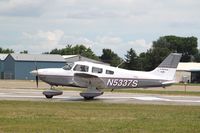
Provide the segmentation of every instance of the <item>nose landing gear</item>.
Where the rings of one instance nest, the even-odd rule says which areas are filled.
[[[59,90],[52,89],[52,86],[50,90],[48,90],[44,91],[43,94],[43,96],[44,94],[46,98],[49,99],[53,98],[53,96],[62,95],[63,93],[63,91]]]

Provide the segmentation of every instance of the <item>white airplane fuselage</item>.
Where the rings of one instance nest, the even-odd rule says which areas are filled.
[[[164,86],[163,82],[164,83],[168,81],[168,79],[165,78],[167,77],[161,77],[157,75],[155,75],[152,71],[150,72],[134,71],[108,66],[87,62],[81,61],[79,61],[74,63],[73,67],[69,70],[65,70],[64,68],[55,68],[39,69],[37,72],[40,79],[41,80],[51,85],[59,86],[74,86],[87,87],[88,83],[89,82],[83,83],[78,83],[74,81],[74,77],[76,73],[80,73],[84,74],[93,75],[101,79],[104,84],[99,87],[102,88],[128,88],[147,87],[151,87]],[[88,66],[88,70],[86,72],[84,71],[76,71],[75,68],[78,65]],[[93,71],[93,68],[97,68],[103,71],[99,72]],[[156,71],[163,71],[163,73],[170,70],[168,70],[160,68],[161,69]],[[169,78],[169,81],[174,80]],[[171,71],[176,71],[176,69],[175,69]]]

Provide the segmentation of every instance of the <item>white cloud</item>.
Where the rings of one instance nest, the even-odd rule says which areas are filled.
[[[37,34],[38,37],[46,39],[48,41],[60,41],[64,34],[64,32],[60,30],[56,30],[54,31],[49,31],[45,32],[43,31],[39,31]]]
[[[34,39],[38,40],[37,39],[41,40],[41,39],[45,41],[53,41],[57,42],[61,40],[64,35],[64,31],[60,30],[48,31],[44,31],[40,30],[36,33],[32,33],[24,32],[22,33],[25,39]]]
[[[66,35],[64,38],[65,42],[65,44],[69,44],[74,45],[81,44],[87,47],[87,48],[91,48],[93,46],[94,42],[91,40],[85,37],[75,36],[70,35]]]
[[[108,36],[99,37],[101,36],[97,37],[97,42],[101,44],[104,44],[108,46],[111,45],[115,45],[116,47],[116,44],[120,44],[118,45],[122,44],[122,39],[118,37]]]
[[[94,47],[92,47],[96,54],[101,55],[102,49],[107,48],[112,50],[120,56],[120,57],[124,58],[124,56],[130,48],[133,48],[137,53],[138,54],[142,52],[146,52],[146,50],[150,48],[152,44],[151,43],[147,43],[144,39],[140,39],[132,41],[126,41],[119,37],[107,36],[102,36],[101,38],[99,35],[95,41],[95,45],[92,46]]]
[[[89,47],[91,48],[93,44],[95,44],[96,43],[92,41],[85,37],[75,36],[70,35],[66,35],[65,36],[64,31],[60,30],[46,31],[39,30],[39,31],[32,33],[24,32],[22,33],[23,37],[22,36],[21,41],[24,43],[22,44],[18,44],[10,46],[10,48],[14,49],[17,52],[24,51],[22,50],[27,50],[31,53],[39,53],[48,52],[56,48],[60,49],[65,47],[67,44],[74,45],[81,44],[89,48]],[[26,43],[27,41],[27,45]]]
[[[137,50],[142,49],[149,49],[152,45],[152,43],[148,43],[143,39],[137,39],[139,40],[129,41],[128,44],[132,47],[138,48],[136,47],[140,48]]]
[[[23,36],[21,40],[22,40],[23,44],[19,44],[11,46],[11,48],[12,48],[18,52],[22,51],[23,50],[27,50],[33,53],[38,53],[47,52],[55,48],[63,48],[64,46],[61,42],[64,36],[64,32],[62,30],[46,31],[39,30],[38,32],[34,33],[23,32],[22,34]]]
[[[147,43],[144,39],[142,39],[131,41],[126,41],[119,37],[113,36],[98,36],[94,39],[90,39],[86,37],[81,36],[69,35],[65,35],[63,31],[62,30],[44,31],[41,30],[34,33],[31,33],[23,32],[23,36],[22,40],[24,44],[11,45],[13,46],[9,47],[13,49],[17,52],[24,51],[22,50],[27,50],[31,53],[39,53],[48,52],[56,48],[60,49],[65,47],[65,46],[69,44],[71,45],[82,44],[86,46],[86,47],[90,47],[94,52],[95,54],[100,55],[102,54],[102,49],[106,48],[110,49],[116,53],[121,57],[124,58],[124,56],[129,49],[132,48],[139,54],[141,52],[145,52],[151,45],[151,43]]]
[[[64,32],[60,30],[48,31],[45,32],[45,31],[40,30],[36,33],[32,33],[24,32],[22,33],[24,37],[24,39],[29,39],[36,40],[40,39],[39,40],[49,41],[53,41],[57,42],[60,41],[64,34]]]

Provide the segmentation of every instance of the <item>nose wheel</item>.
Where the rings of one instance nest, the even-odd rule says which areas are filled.
[[[63,93],[63,91],[57,90],[47,90],[43,92],[43,96],[44,94],[46,98],[49,99],[53,98],[53,96],[62,95]]]
[[[49,99],[53,98],[53,95],[45,95],[46,98]]]
[[[84,97],[85,100],[93,100],[95,98],[93,97]]]

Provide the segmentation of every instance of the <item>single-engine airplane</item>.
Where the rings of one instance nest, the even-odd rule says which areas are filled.
[[[79,61],[72,63],[67,64],[62,68],[55,68],[37,69],[30,72],[32,75],[36,76],[37,87],[38,85],[38,79],[42,80],[52,86],[74,86],[83,87],[87,89],[79,94],[86,99],[92,99],[103,94],[102,89],[108,88],[112,89],[123,88],[137,88],[142,87],[140,88],[153,87],[164,87],[175,83],[174,78],[177,66],[181,58],[181,54],[177,53],[170,53],[158,67],[153,70],[148,72],[140,71],[135,71],[123,69],[117,67],[113,67],[100,64],[93,63],[84,61]],[[54,96],[62,94],[62,91],[53,89],[52,89],[42,92],[47,98],[51,98]]]

